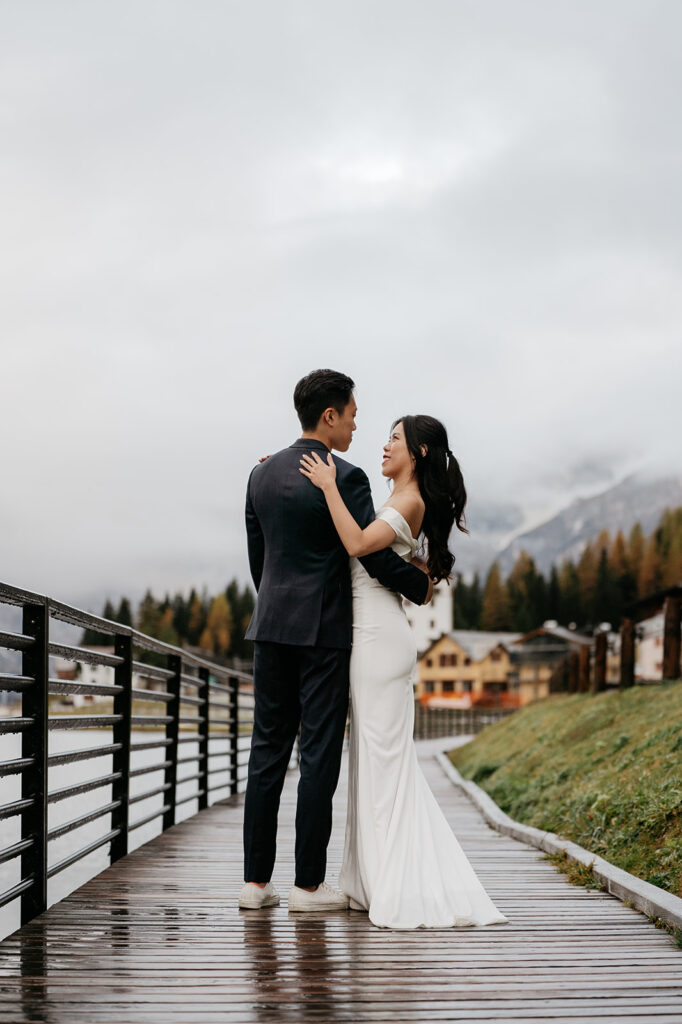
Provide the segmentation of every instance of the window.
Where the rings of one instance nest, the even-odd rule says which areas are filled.
[[[433,659],[429,657],[430,658],[426,658],[426,666],[430,668],[433,664]]]
[[[442,653],[439,657],[439,664],[442,668],[443,667],[447,665],[447,658],[448,656]]]
[[[428,694],[434,694],[434,682],[430,680],[424,683],[424,692]]]
[[[463,692],[472,692],[473,688],[473,680],[464,680],[461,684]]]
[[[464,661],[464,665],[468,667],[471,663],[471,658],[469,657],[465,657]]]
[[[496,662],[501,660],[502,656],[501,652],[498,650],[493,650],[490,655],[492,661]]]
[[[447,680],[442,683],[442,693],[454,693],[454,681]]]
[[[456,666],[458,662],[458,658],[457,654],[444,654],[440,655],[439,663],[441,667],[452,666]]]

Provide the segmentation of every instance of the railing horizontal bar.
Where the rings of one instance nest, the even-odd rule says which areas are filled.
[[[173,740],[164,737],[156,740],[141,742],[131,743],[130,747],[131,751],[153,749],[162,746],[169,746]]]
[[[191,763],[194,762],[201,761],[205,759],[205,755],[201,753],[197,753],[197,754],[177,759],[177,764]]]
[[[185,673],[181,673],[180,678],[181,682],[186,684],[197,687],[201,686],[203,681],[198,677],[189,675]]]
[[[22,588],[18,588],[5,583],[0,583],[0,602],[7,604],[15,605],[20,607],[26,604],[32,604],[43,605],[46,600],[44,596],[28,591]]]
[[[136,794],[135,796],[129,797],[129,804],[134,804],[143,801],[161,793],[165,792],[170,789],[172,784],[169,782],[142,794]]]
[[[202,778],[202,773],[198,773],[182,778],[178,778],[176,781],[178,786],[190,781],[195,781]]]
[[[139,700],[163,702],[171,702],[174,696],[164,691],[158,691],[139,689],[133,689],[131,692],[133,700]]]
[[[207,737],[211,740],[223,740],[231,741],[232,737],[228,732],[222,733],[209,733]]]
[[[165,724],[173,720],[173,716],[131,716],[130,722],[132,726],[157,725]]]
[[[50,615],[58,620],[92,629],[97,632],[106,633],[110,635],[122,634],[126,635],[131,632],[131,628],[86,611],[68,605],[48,597],[48,604]]]
[[[71,831],[116,809],[120,804],[121,800],[115,800],[95,810],[85,814],[68,822],[48,830],[48,841],[51,841]]]
[[[99,684],[83,682],[75,682],[50,678],[48,681],[48,693],[76,694],[88,694],[108,696],[112,697],[123,690],[121,686],[106,684]]]
[[[228,772],[230,771],[230,767],[229,763],[226,765],[218,768],[210,769],[207,773],[207,775],[211,775]]]
[[[28,758],[18,758],[2,762],[0,762],[0,777],[21,773],[26,768],[34,764],[34,758],[30,757]]]
[[[196,799],[201,796],[205,793],[205,789],[200,789],[195,792],[179,800],[176,800],[176,807],[181,805],[191,800]]]
[[[6,631],[0,631],[0,647],[15,650],[25,650],[31,647],[34,642],[33,637]]]
[[[181,704],[189,704],[193,706],[202,706],[206,704],[206,701],[200,698],[186,695],[181,695],[179,699]]]
[[[0,896],[0,907],[4,906],[10,902],[33,885],[35,880],[34,877],[30,877],[21,881],[1,895]]]
[[[225,685],[214,682],[209,680],[208,684],[210,689],[219,691],[221,692],[230,693],[230,687]]]
[[[194,743],[198,742],[198,733],[193,733],[190,735],[179,736],[177,742],[178,744],[187,743]]]
[[[33,718],[14,717],[16,718],[6,718],[0,719],[0,733],[14,733],[23,731],[30,727],[33,722]]]
[[[220,784],[208,787],[207,793],[210,793],[219,790],[225,789],[230,787],[230,783],[229,781],[224,784]]]
[[[122,662],[122,658],[116,655],[78,646],[62,644],[50,642],[48,647],[49,653],[63,658],[68,661],[81,662],[96,665],[101,665],[115,667]]]
[[[165,804],[160,808],[141,819],[130,824],[129,827],[129,832],[145,824],[166,813],[170,808],[170,804]]]
[[[27,689],[34,684],[34,678],[30,676],[15,675],[8,673],[0,673],[0,691],[7,692],[19,692]]]
[[[0,805],[0,819],[6,819],[15,816],[34,804],[34,797],[28,797],[26,798]]]
[[[173,677],[174,673],[170,670],[159,666],[150,665],[140,661],[133,661],[132,666],[133,672],[146,677],[159,679],[164,681]]]
[[[206,721],[205,716],[178,716],[178,723],[191,724],[198,724],[202,722]]]
[[[154,765],[136,769],[130,771],[130,777],[140,776],[164,769],[173,763],[169,759]]]
[[[120,829],[113,829],[104,836],[99,839],[94,841],[76,853],[69,856],[60,861],[48,869],[47,874],[48,879],[52,877],[69,866],[113,839],[119,834]]]
[[[108,754],[112,754],[121,749],[122,743],[113,743],[110,744],[52,755],[48,757],[48,767],[104,756]]]
[[[111,783],[122,777],[122,772],[118,771],[83,783],[79,783],[56,790],[48,794],[48,803],[54,803],[59,801],[81,793],[90,791]]]
[[[110,726],[122,719],[121,715],[108,714],[104,715],[61,716],[56,716],[49,719],[48,724],[48,729],[53,730],[75,728],[91,727]]]
[[[34,842],[34,837],[28,837],[0,851],[0,863],[4,863],[12,859],[32,846]]]

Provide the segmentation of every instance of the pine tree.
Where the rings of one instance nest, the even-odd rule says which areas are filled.
[[[513,630],[525,633],[540,625],[546,617],[546,584],[544,578],[538,572],[532,557],[523,549],[519,554],[507,582],[507,590]]]
[[[189,602],[189,608],[187,632],[187,640],[191,646],[198,646],[202,634],[206,623],[206,613],[204,603],[194,589],[192,589]]]
[[[160,608],[150,589],[148,589],[138,607],[137,616],[137,628],[140,632],[158,639],[158,634],[161,616]]]
[[[596,546],[588,543],[585,547],[581,555],[576,568],[581,593],[582,619],[583,623],[594,624],[596,616],[595,600],[597,579],[598,557],[596,550]]]
[[[640,571],[644,553],[645,542],[641,525],[638,521],[632,528],[628,538],[627,553],[630,569],[634,576],[635,580],[639,580]]]
[[[560,623],[566,626],[573,624],[580,625],[584,622],[584,614],[581,588],[576,567],[570,560],[564,560],[559,574],[560,586],[560,613],[558,617]]]
[[[180,641],[188,640],[189,618],[189,612],[191,601],[195,592],[193,589],[190,596],[190,603],[186,602],[181,592],[176,593],[172,601],[173,619],[173,626]]]
[[[645,543],[644,551],[638,575],[638,591],[640,598],[648,596],[661,588],[662,578],[662,567],[656,539],[656,534],[652,533]]]
[[[561,599],[561,590],[558,571],[554,564],[551,569],[547,597],[547,618],[559,621],[560,617]]]
[[[511,629],[511,616],[506,586],[502,582],[498,563],[494,562],[490,569],[487,577],[482,601],[481,622],[481,629],[491,631],[507,631]]]
[[[122,597],[119,604],[118,610],[116,614],[116,621],[121,624],[129,626],[133,625],[131,606],[128,598]]]
[[[675,509],[666,509],[662,515],[655,533],[656,546],[661,568],[661,585],[666,588],[682,583],[682,506]]]

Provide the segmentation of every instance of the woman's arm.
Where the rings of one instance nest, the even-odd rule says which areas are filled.
[[[386,521],[379,519],[373,521],[364,530],[358,525],[344,503],[336,483],[336,468],[330,453],[327,457],[327,463],[323,462],[314,451],[312,457],[305,455],[301,458],[300,472],[313,482],[324,494],[333,521],[342,543],[348,554],[353,557],[361,557],[388,547],[395,541],[396,532]]]

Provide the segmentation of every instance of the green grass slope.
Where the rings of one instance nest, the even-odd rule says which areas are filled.
[[[598,694],[557,694],[535,702],[483,730],[472,741],[450,753],[451,760],[464,777],[476,781],[513,819],[568,838],[637,876],[682,897],[682,685],[679,681]]]

